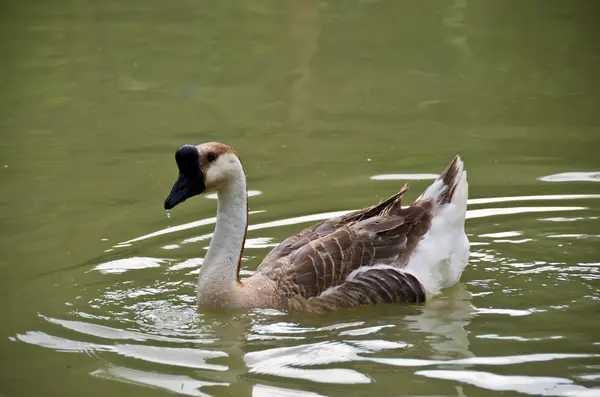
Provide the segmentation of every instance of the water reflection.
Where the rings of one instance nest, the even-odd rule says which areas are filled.
[[[600,172],[567,172],[545,176],[538,178],[538,180],[546,182],[600,182]]]
[[[322,397],[323,395],[317,393],[285,388],[257,384],[253,386],[252,393],[252,397]]]
[[[49,326],[16,334],[13,340],[59,351],[77,352],[98,358],[98,366],[91,375],[167,390],[181,395],[204,396],[224,387],[234,387],[242,376],[254,383],[244,388],[244,393],[256,395],[320,395],[315,393],[268,384],[267,379],[286,379],[314,384],[365,385],[375,382],[374,371],[381,367],[414,369],[416,374],[434,379],[450,379],[489,390],[504,390],[546,395],[583,395],[591,390],[565,379],[517,376],[508,377],[481,371],[479,367],[504,366],[574,360],[595,360],[600,356],[588,353],[551,351],[494,356],[476,355],[471,348],[472,340],[514,341],[533,343],[560,341],[563,337],[554,333],[532,337],[515,333],[489,332],[470,335],[471,321],[476,318],[492,318],[503,322],[556,312],[558,307],[513,307],[509,304],[485,305],[485,298],[496,293],[519,295],[522,290],[514,280],[514,288],[501,287],[495,276],[479,275],[446,291],[443,295],[423,307],[365,308],[339,316],[305,317],[269,309],[247,311],[195,312],[195,280],[175,276],[176,280],[160,279],[138,280],[131,277],[117,278],[129,271],[148,272],[163,267],[170,273],[179,272],[196,275],[203,258],[175,259],[147,256],[132,256],[103,262],[93,268],[115,283],[98,288],[100,296],[91,298],[83,311],[81,302],[69,303],[74,309],[69,319],[41,316]],[[528,231],[507,227],[499,231],[483,230],[472,234],[471,274],[476,274],[479,265],[488,272],[502,272],[516,277],[549,272],[589,280],[600,278],[600,266],[594,262],[572,264],[545,261],[519,262],[500,249],[499,242],[529,243]],[[587,210],[582,206],[519,206],[513,207],[468,209],[468,219],[476,219],[523,214]],[[600,195],[551,195],[486,198],[470,200],[469,206],[522,201],[596,199]],[[249,231],[260,230],[317,221],[348,212],[335,211],[249,225]],[[128,245],[180,230],[213,225],[214,217],[173,227],[126,241]],[[277,243],[273,236],[250,236],[245,247],[254,250],[267,250]],[[165,252],[176,252],[182,244],[209,240],[212,234],[208,233],[162,246]],[[598,237],[594,235],[552,232],[541,237],[553,239],[576,239]],[[172,373],[177,369],[195,369],[194,375]],[[146,362],[154,365],[152,372],[144,368]],[[569,219],[581,221],[592,217],[583,216]],[[251,271],[245,268],[242,275],[251,275]]]
[[[96,266],[94,269],[104,274],[118,274],[126,272],[130,270],[143,269],[155,267],[160,267],[166,260],[161,258],[139,257],[130,257],[102,263]]]
[[[528,213],[541,212],[575,211],[580,210],[584,210],[588,207],[513,207],[511,208],[496,208],[486,209],[468,210],[466,218],[468,219],[481,218],[500,215],[507,215]]]
[[[424,180],[435,179],[440,175],[436,174],[382,174],[380,175],[375,175],[370,177],[370,179],[375,180]]]
[[[310,367],[336,364],[368,362],[396,366],[416,366],[446,364],[465,364],[463,359],[474,356],[469,349],[468,334],[466,328],[475,312],[470,295],[461,284],[450,290],[441,298],[421,308],[419,314],[405,316],[398,322],[375,325],[368,325],[364,321],[336,324],[314,328],[301,327],[293,323],[280,323],[257,326],[253,328],[259,339],[264,341],[267,337],[286,340],[312,340],[311,335],[316,335],[326,332],[328,341],[273,348],[245,354],[244,359],[251,373],[309,380],[322,383],[351,384],[372,383],[371,377],[355,369],[341,368],[310,368]],[[391,358],[377,357],[378,354],[388,355],[390,351],[396,356],[402,356],[416,347],[409,340],[417,338],[413,336],[405,340],[394,339],[401,335],[407,336],[406,331],[416,332],[423,335],[419,343],[425,340],[430,351],[434,352],[430,360],[407,358]],[[391,340],[387,335],[396,337]]]
[[[547,206],[545,207],[516,207],[496,208],[469,210],[467,212],[467,219],[479,218],[500,215],[505,215],[534,212],[547,212],[570,211],[584,210],[588,207],[576,206]],[[600,194],[567,194],[561,195],[517,196],[471,199],[467,200],[469,205],[475,205],[521,201],[562,200],[595,199],[600,198]],[[248,231],[258,230],[275,227],[279,227],[305,223],[321,221],[329,218],[343,215],[353,210],[343,210],[309,215],[273,221],[260,224],[249,225]],[[131,239],[120,244],[114,247],[124,246],[124,244],[128,246],[133,243],[171,233],[203,226],[214,224],[216,220],[215,216],[197,221],[170,227],[142,236]],[[208,240],[212,237],[212,233],[208,233],[197,237],[187,238],[182,243],[191,243],[204,240]],[[256,211],[249,211],[249,215],[265,212],[263,209]],[[171,247],[176,248],[175,245],[169,245],[169,250]]]
[[[210,386],[229,386],[229,383],[203,381],[192,378],[188,376],[164,374],[165,373],[150,372],[115,366],[111,366],[106,368],[93,371],[91,375],[96,377],[115,380],[163,389],[167,390],[174,393],[192,396],[211,396],[201,391],[202,388]]]
[[[471,320],[476,314],[475,308],[471,303],[472,297],[462,282],[449,290],[441,297],[431,302],[423,308],[422,313],[406,317],[408,329],[420,332],[429,335],[428,341],[431,345],[433,353],[432,358],[441,360],[454,359],[458,357],[472,357],[473,353],[469,349],[468,333],[467,328]]]
[[[528,376],[516,376],[500,375],[488,372],[479,371],[451,370],[422,370],[415,373],[424,377],[459,381],[465,383],[477,386],[484,389],[494,391],[513,391],[530,395],[577,397],[592,397],[598,395],[598,389],[589,389],[583,386],[577,385],[571,380],[563,378]]]
[[[227,385],[227,382],[212,382],[125,367],[118,360],[107,358],[109,354],[162,365],[221,372],[228,371],[228,377],[236,365],[229,360],[227,365],[210,362],[219,358],[239,359],[244,363],[243,372],[329,383],[371,383],[371,378],[357,369],[339,368],[318,368],[323,365],[366,362],[391,365],[434,365],[454,359],[473,356],[468,347],[466,326],[474,313],[469,294],[463,286],[457,286],[441,299],[419,309],[420,313],[396,318],[391,322],[374,324],[370,321],[335,322],[316,326],[303,326],[299,323],[286,321],[288,317],[285,313],[273,310],[259,310],[244,314],[224,322],[222,316],[207,314],[199,318],[193,310],[193,302],[189,302],[189,310],[182,310],[171,304],[151,299],[140,302],[136,299],[143,290],[155,296],[163,293],[160,288],[144,288],[137,291],[107,291],[104,306],[119,305],[136,313],[135,327],[140,331],[125,329],[127,320],[121,318],[122,325],[114,327],[94,323],[92,315],[80,315],[85,321],[41,317],[51,324],[56,325],[80,335],[80,340],[69,339],[38,331],[31,331],[15,336],[19,341],[60,351],[84,352],[89,355],[103,354],[103,361],[115,363],[92,372],[94,376],[108,377],[172,390],[176,381],[182,385],[176,392],[188,395],[201,395],[198,388],[210,385]],[[424,334],[431,350],[438,353],[433,358],[443,361],[422,361],[410,359],[404,363],[374,355],[388,351],[398,354],[414,347],[413,343],[396,338],[406,331]],[[244,344],[267,340],[287,341],[295,343],[288,347],[263,348],[257,351],[245,353]],[[91,337],[106,341],[102,343],[84,341]],[[386,337],[386,330],[399,329]],[[329,341],[317,341],[324,337]],[[164,318],[164,313],[169,313],[169,317]],[[190,344],[205,346],[200,348]]]

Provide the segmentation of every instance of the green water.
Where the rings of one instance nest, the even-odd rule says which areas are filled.
[[[25,1],[2,4],[0,24],[0,396],[44,396],[458,396],[535,395],[580,397],[600,395],[600,158],[600,58],[599,5],[593,1],[322,1],[302,0],[235,2],[217,1]],[[252,191],[249,239],[243,260],[244,275],[250,274],[271,247],[327,213],[371,205],[409,181],[411,201],[431,182],[425,174],[439,174],[457,152],[468,167],[471,199],[467,227],[473,253],[461,283],[425,307],[365,307],[322,316],[291,314],[269,310],[195,312],[195,278],[212,231],[216,200],[200,196],[175,209],[168,220],[161,206],[177,174],[172,154],[180,144],[216,140],[231,144],[242,158]]]

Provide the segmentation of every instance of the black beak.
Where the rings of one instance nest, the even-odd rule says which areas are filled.
[[[193,196],[203,193],[205,189],[204,178],[201,171],[200,171],[197,176],[190,177],[180,173],[180,174],[164,204],[165,210],[170,210],[178,204]]]
[[[196,148],[190,145],[184,145],[176,151],[176,160],[179,170],[179,176],[174,185],[169,195],[164,203],[165,210],[169,210],[189,198],[202,193],[205,191],[204,175],[200,167],[199,160],[199,154]]]

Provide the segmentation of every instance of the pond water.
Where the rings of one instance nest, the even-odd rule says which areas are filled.
[[[28,0],[2,5],[0,50],[0,186],[0,396],[7,396],[423,396],[600,396],[600,98],[598,6],[594,1],[344,1],[169,2],[149,0],[91,2]],[[362,307],[325,315],[310,315],[269,310],[195,310],[195,281],[213,228],[216,202],[212,196],[194,198],[166,215],[162,206],[177,173],[172,154],[181,144],[219,140],[234,147],[244,162],[250,191],[250,229],[243,259],[243,275],[250,275],[273,245],[331,213],[372,205],[409,182],[412,201],[459,152],[469,172],[470,197],[467,227],[473,252],[460,284],[425,306]]]

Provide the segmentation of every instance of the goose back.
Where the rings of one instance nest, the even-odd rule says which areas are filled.
[[[321,311],[370,303],[415,302],[424,301],[424,295],[419,283],[413,276],[399,271],[407,262],[410,255],[420,239],[430,228],[433,204],[432,200],[421,200],[406,208],[401,208],[401,200],[408,188],[404,189],[377,205],[322,222],[304,230],[286,240],[269,253],[255,274],[266,276],[276,282],[281,306],[309,311]]]

